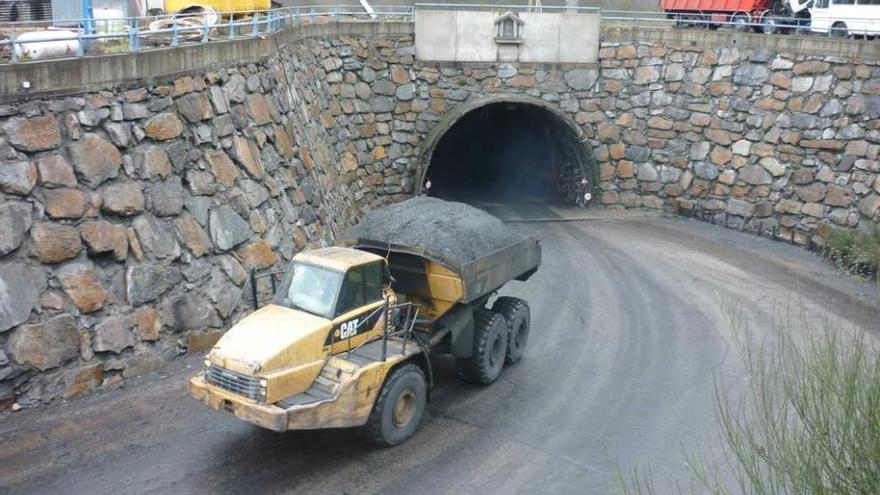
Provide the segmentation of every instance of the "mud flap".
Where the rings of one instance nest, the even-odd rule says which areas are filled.
[[[470,306],[460,305],[459,307],[443,316],[438,322],[438,326],[449,328],[451,335],[451,352],[454,357],[459,358],[467,358],[472,356],[473,352],[473,330],[474,326],[473,317],[473,311]]]

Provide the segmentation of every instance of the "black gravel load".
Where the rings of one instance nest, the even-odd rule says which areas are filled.
[[[458,265],[466,265],[527,239],[516,234],[497,218],[482,210],[461,203],[445,201],[430,197],[418,197],[374,210],[366,215],[361,223],[350,230],[344,237],[353,240],[361,239],[426,249]]]

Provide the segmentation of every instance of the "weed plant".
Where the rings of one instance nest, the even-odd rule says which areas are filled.
[[[720,440],[720,457],[704,451],[688,458],[693,485],[689,490],[660,488],[645,468],[635,467],[617,472],[619,490],[627,495],[677,492],[722,494],[797,495],[873,495],[880,494],[880,357],[872,337],[843,331],[826,321],[818,329],[803,319],[795,323],[775,321],[773,337],[760,344],[744,330],[742,315],[733,314],[730,319],[748,376],[746,392],[738,397],[731,397],[716,379],[715,398]]]
[[[880,230],[876,227],[872,227],[863,232],[845,229],[835,229],[828,237],[824,251],[825,256],[837,262],[848,269],[860,275],[868,277],[877,277],[880,272]]]

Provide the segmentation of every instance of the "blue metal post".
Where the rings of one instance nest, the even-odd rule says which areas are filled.
[[[134,17],[129,17],[129,28],[128,52],[134,52],[138,51],[137,43],[138,41],[138,20]]]
[[[92,0],[81,0],[82,7],[83,27],[82,31],[85,39],[81,38],[80,49],[83,54],[88,52],[91,42],[91,35],[95,34],[95,28],[92,4]]]
[[[172,19],[173,21],[172,28],[172,32],[171,47],[175,47],[179,46],[179,38],[177,18],[175,15]]]
[[[90,35],[95,34],[95,29],[94,18],[91,0],[82,0],[82,13],[84,21],[83,23],[83,27],[85,34]]]

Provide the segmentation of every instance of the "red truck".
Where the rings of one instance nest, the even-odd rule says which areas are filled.
[[[667,14],[668,18],[676,20],[676,25],[695,24],[714,29],[725,23],[732,23],[737,30],[744,31],[749,29],[770,34],[779,33],[795,26],[809,24],[809,8],[814,0],[660,0],[660,6]]]

